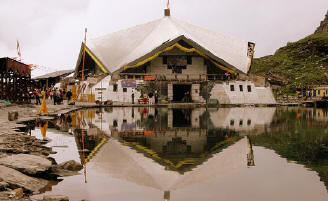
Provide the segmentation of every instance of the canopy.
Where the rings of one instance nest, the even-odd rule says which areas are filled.
[[[144,24],[96,38],[88,40],[86,51],[100,68],[105,72],[114,72],[128,66],[134,66],[148,58],[153,58],[164,50],[176,44],[179,40],[183,40],[193,47],[195,52],[206,55],[209,59],[237,72],[247,73],[252,59],[248,55],[248,42],[229,36],[224,35],[213,31],[190,24],[176,19],[172,17],[165,17],[160,19]],[[77,65],[78,66],[81,60],[82,49]]]

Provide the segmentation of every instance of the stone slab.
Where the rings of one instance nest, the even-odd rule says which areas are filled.
[[[21,172],[28,174],[33,175],[47,171],[51,166],[52,165],[51,161],[45,158],[39,156],[27,154],[16,154],[18,155],[13,155],[1,158],[0,159],[0,165],[15,169]]]
[[[2,179],[2,180],[10,185],[12,185],[17,186],[29,191],[34,192],[38,192],[48,184],[48,181],[41,179],[35,178],[25,175],[22,173],[16,170],[0,165],[0,179]]]

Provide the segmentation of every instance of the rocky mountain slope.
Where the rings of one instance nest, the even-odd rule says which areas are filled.
[[[318,32],[298,41],[289,43],[284,47],[277,50],[274,55],[267,56],[260,58],[253,59],[253,63],[250,73],[266,77],[272,85],[279,89],[277,95],[295,94],[295,91],[308,86],[319,85],[324,85],[328,84],[328,32]],[[320,24],[324,27],[324,23]]]

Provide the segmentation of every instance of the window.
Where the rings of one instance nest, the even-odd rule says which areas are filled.
[[[234,120],[230,120],[230,126],[234,126]]]
[[[251,125],[251,121],[252,120],[248,119],[247,124],[249,127]]]
[[[192,56],[187,56],[187,63],[188,65],[192,65]]]
[[[243,124],[243,120],[240,120],[239,125],[240,126],[244,125]]]
[[[243,85],[239,85],[239,88],[242,93],[243,90]]]
[[[115,84],[113,86],[113,91],[116,92],[117,92],[117,88],[118,86],[119,85]]]
[[[117,120],[114,120],[113,123],[113,127],[117,127],[118,125]]]
[[[234,85],[230,85],[230,90],[233,91],[234,91]]]
[[[127,120],[125,119],[123,119],[123,123],[127,123]]]
[[[320,95],[321,90],[318,90],[318,95]]]
[[[167,64],[167,56],[164,56],[162,57],[163,59],[162,63],[165,64]]]
[[[127,88],[123,88],[123,92],[127,92]]]
[[[251,92],[251,85],[248,85],[247,88],[248,92]]]

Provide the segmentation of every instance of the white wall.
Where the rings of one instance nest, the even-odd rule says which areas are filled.
[[[218,84],[217,85],[216,83],[211,92],[211,99],[216,99],[218,100],[220,104],[275,104],[276,102],[270,87],[255,87],[254,83],[250,81],[229,81],[231,82],[226,82]],[[234,85],[234,91],[231,91],[231,85]],[[244,91],[240,91],[240,85],[242,85]],[[251,86],[251,92],[249,92],[247,86]]]
[[[92,88],[96,95],[95,99],[100,101],[101,99],[104,101],[110,100],[114,102],[122,102],[131,103],[132,101],[132,89],[134,92],[134,99],[135,103],[136,103],[141,94],[136,89],[132,88],[127,88],[127,92],[123,92],[123,89],[121,84],[122,80],[119,80],[116,82],[117,86],[117,90],[115,93],[114,89],[114,85],[110,84],[111,75],[106,77],[102,81],[98,83],[93,87]],[[136,80],[137,84],[137,85],[142,83],[144,81],[140,80]],[[102,88],[103,90],[98,90]]]

